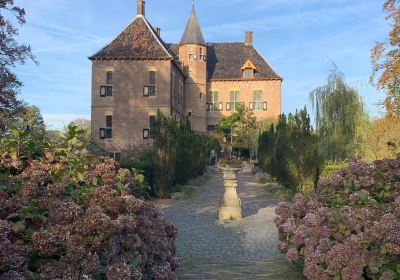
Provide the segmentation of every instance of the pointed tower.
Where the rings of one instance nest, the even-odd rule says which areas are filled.
[[[206,90],[207,80],[207,45],[202,34],[197,18],[194,5],[183,35],[179,45],[179,57],[184,67],[187,77],[185,85],[185,107],[186,113],[190,120],[193,130],[197,132],[206,132],[207,94]]]

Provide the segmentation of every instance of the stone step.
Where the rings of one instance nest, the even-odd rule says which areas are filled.
[[[229,280],[250,280],[254,279],[277,280],[299,280],[306,279],[302,276],[301,267],[289,264],[284,260],[257,260],[253,261],[233,259],[183,259],[181,268],[177,269],[179,280],[191,279],[198,280],[196,279]]]

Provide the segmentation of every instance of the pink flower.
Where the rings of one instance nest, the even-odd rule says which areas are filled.
[[[294,248],[290,248],[286,254],[286,259],[290,262],[294,262],[298,260],[299,259],[298,250]]]
[[[386,271],[382,273],[379,279],[380,280],[394,280],[395,278],[394,273],[391,271]]]

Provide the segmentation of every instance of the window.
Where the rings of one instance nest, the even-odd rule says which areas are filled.
[[[105,132],[105,128],[100,128],[99,133],[100,140],[101,139],[105,139],[106,138],[105,134],[106,136]]]
[[[179,99],[178,103],[180,103],[180,104],[183,108],[184,102],[183,95],[184,89],[183,82],[180,78],[179,82],[178,93],[178,101]]]
[[[153,116],[149,116],[149,128],[143,129],[143,138],[146,139],[154,139],[155,137],[155,128],[156,116],[152,115]]]
[[[109,85],[113,83],[113,72],[111,71],[107,71],[106,74],[106,84]]]
[[[150,135],[150,130],[148,129],[143,129],[143,138],[145,139],[149,139]]]
[[[203,54],[203,48],[200,48],[199,51],[199,60],[207,61],[206,60],[206,55]]]
[[[106,74],[106,85],[102,85],[100,88],[100,97],[114,96],[113,95],[113,88],[112,84],[113,76],[113,72],[111,71],[107,71]]]
[[[262,101],[263,99],[263,94],[262,90],[255,90],[253,93],[253,102],[250,103],[250,110],[254,110],[259,111],[264,110],[264,105]]]
[[[106,96],[113,96],[113,87],[111,86],[106,86]]]
[[[146,97],[155,97],[156,95],[156,72],[154,71],[150,71],[149,74],[149,84],[144,86],[143,91],[143,96]]]
[[[149,96],[151,97],[156,95],[156,72],[154,71],[150,71],[149,74]]]
[[[176,85],[175,74],[176,73],[172,72],[171,77],[171,95],[174,101],[176,100]],[[179,106],[179,102],[178,100],[178,104]]]
[[[113,121],[113,117],[111,116],[106,116],[106,126],[105,133],[106,139],[112,139],[112,133]]]
[[[199,95],[200,100],[201,99],[202,99],[203,94],[201,92]]]
[[[208,110],[211,111],[221,111],[223,108],[223,104],[218,102],[219,96],[219,95],[218,91],[211,91],[208,95]]]
[[[108,128],[112,128],[112,122],[113,124],[112,116],[106,116],[106,127]]]
[[[115,160],[116,161],[120,161],[121,159],[121,154],[118,152],[111,152],[109,155],[109,157]]]
[[[215,125],[208,125],[207,128],[207,130],[211,132],[211,131],[215,131],[216,128]]]
[[[154,139],[155,137],[155,128],[156,116],[150,116],[149,119],[149,125],[150,129],[149,134],[150,139]]]
[[[106,123],[105,128],[100,128],[99,133],[100,140],[101,139],[112,139],[112,134],[113,122],[113,118],[111,115],[107,115],[109,116],[106,116]]]
[[[144,86],[143,91],[143,96],[145,97],[149,97],[149,86]]]
[[[101,86],[100,89],[100,97],[106,97],[107,95],[107,86]]]
[[[189,60],[196,60],[196,56],[193,51],[193,47],[189,47]]]
[[[250,68],[246,68],[244,71],[244,78],[253,78],[254,76],[254,70]]]
[[[240,105],[239,101],[238,103],[239,97],[239,91],[231,91],[230,94],[230,108],[229,110],[238,110],[238,109]],[[228,110],[228,106],[227,109]]]

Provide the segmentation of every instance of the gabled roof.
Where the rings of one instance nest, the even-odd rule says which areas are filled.
[[[278,75],[261,55],[257,51],[253,46],[242,43],[209,43],[207,47],[207,66],[208,80],[218,80],[243,79],[242,70],[243,65],[249,60],[254,64],[255,69],[254,79],[275,79],[282,80],[282,78]],[[175,59],[178,59],[179,49],[179,45],[175,44],[169,44],[168,46],[174,55]]]
[[[206,43],[202,34],[197,18],[194,5],[190,16],[185,29],[184,33],[180,42],[180,45],[187,44],[195,44],[206,45]]]
[[[243,65],[241,68],[241,70],[249,69],[253,69],[256,70],[256,68],[254,64],[252,63],[250,59],[248,59]]]
[[[172,55],[161,39],[156,33],[153,28],[142,15],[138,15],[114,40],[88,59],[92,60],[97,59],[173,59]]]

